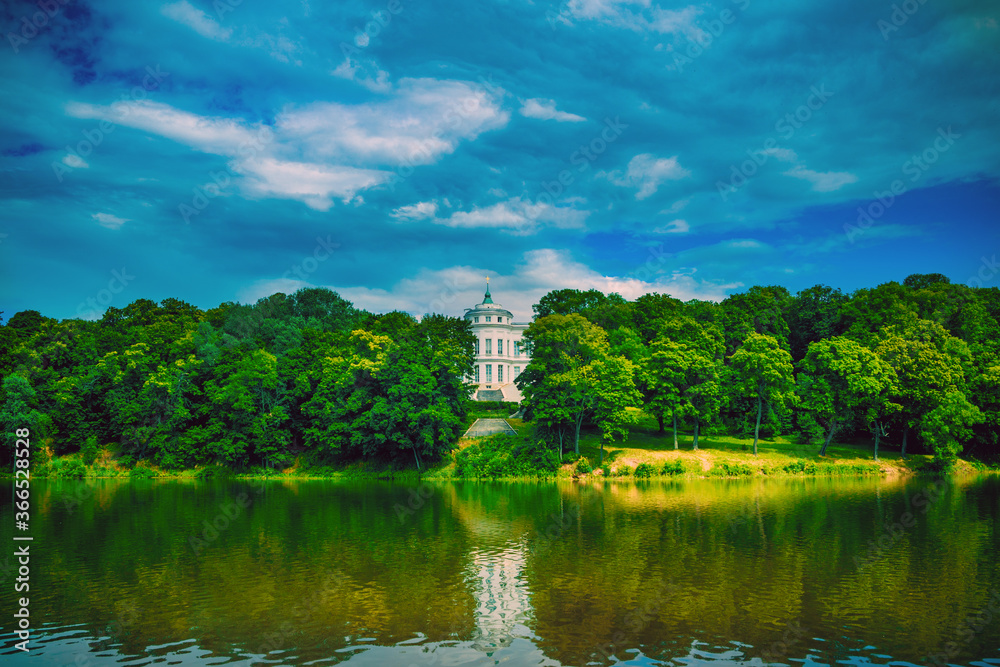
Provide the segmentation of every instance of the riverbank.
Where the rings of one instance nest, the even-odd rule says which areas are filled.
[[[824,457],[818,457],[819,446],[797,443],[792,435],[760,439],[757,457],[752,454],[753,439],[719,435],[700,435],[698,450],[693,450],[691,433],[679,433],[675,450],[672,432],[658,433],[654,424],[644,423],[634,426],[626,442],[605,444],[602,457],[599,433],[586,431],[581,435],[580,452],[564,452],[560,462],[557,450],[544,451],[534,444],[534,425],[508,418],[508,423],[517,431],[517,435],[459,439],[457,450],[419,471],[411,464],[405,466],[369,460],[327,465],[311,465],[301,457],[286,469],[255,468],[241,471],[213,465],[181,470],[165,470],[146,461],[124,465],[107,448],[88,464],[77,453],[34,464],[33,476],[56,478],[181,478],[204,479],[227,477],[250,479],[429,479],[531,479],[540,478],[611,479],[620,481],[650,479],[809,476],[873,476],[892,477],[942,472],[930,455],[912,454],[903,459],[898,451],[882,451],[875,461],[870,442],[833,442]],[[951,474],[961,475],[998,471],[977,461],[959,459],[947,470]]]

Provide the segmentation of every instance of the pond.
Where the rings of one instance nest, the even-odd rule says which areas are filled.
[[[16,533],[11,484],[0,496],[0,535],[8,545],[0,555],[0,662],[12,665],[272,665],[538,665],[919,664],[1000,665],[1000,478],[988,476],[956,479],[849,479],[803,478],[622,483],[422,483],[291,481],[34,481],[29,543],[11,541]],[[14,612],[21,596],[29,596],[32,633],[27,654],[16,647]],[[15,548],[30,543],[30,593],[15,593]]]

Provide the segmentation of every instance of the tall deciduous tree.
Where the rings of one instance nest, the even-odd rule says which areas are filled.
[[[962,450],[964,441],[968,440],[972,434],[971,427],[985,420],[982,412],[968,401],[962,392],[954,391],[947,394],[938,405],[921,420],[920,428],[922,436],[927,440],[936,457],[946,460],[953,460]]]
[[[36,443],[43,434],[34,431],[43,419],[43,415],[35,409],[36,395],[35,391],[23,377],[16,375],[12,375],[5,378],[0,386],[0,426],[3,430],[0,436],[0,462],[10,462],[14,457],[16,437],[14,432],[18,429],[29,428]]]
[[[794,362],[805,358],[810,343],[831,338],[842,333],[840,310],[849,298],[839,290],[821,284],[800,291],[789,301],[786,317],[789,327],[789,337],[790,349]]]
[[[799,397],[801,407],[811,413],[818,422],[826,427],[826,436],[819,455],[824,456],[837,428],[858,416],[865,417],[863,413],[867,408],[867,403],[885,392],[889,375],[878,355],[854,340],[844,337],[836,337],[826,340],[810,343],[806,356],[799,365]]]
[[[725,334],[726,354],[732,354],[754,333],[773,337],[782,349],[787,349],[788,343],[789,328],[784,316],[790,296],[788,290],[779,286],[753,286],[745,292],[732,295],[722,302],[720,323]]]
[[[938,406],[949,393],[965,390],[965,374],[963,366],[971,366],[971,357],[968,346],[962,341],[950,335],[940,324],[922,319],[912,325],[904,327],[898,326],[886,328],[875,349],[876,353],[892,366],[896,375],[897,396],[893,400],[901,406],[899,416],[903,426],[902,454],[905,458],[909,430],[918,426],[925,415]]]
[[[701,421],[712,418],[718,410],[722,394],[719,382],[719,363],[724,348],[721,333],[714,324],[704,325],[689,317],[673,317],[661,323],[647,363],[649,384],[648,405],[658,417],[670,412],[673,419],[674,448],[678,448],[677,435],[677,417],[691,417],[695,419],[694,446],[697,450],[697,431]]]
[[[794,400],[794,379],[791,355],[780,347],[775,337],[753,333],[747,337],[741,348],[736,351],[729,360],[734,373],[735,386],[747,396],[755,399],[757,408],[756,423],[753,451],[756,457],[762,413],[765,405],[783,408]]]
[[[622,406],[635,405],[641,399],[635,387],[632,365],[626,360],[611,354],[606,332],[580,315],[575,313],[568,315],[551,315],[535,319],[523,336],[532,350],[531,361],[515,382],[523,392],[530,411],[545,423],[552,425],[556,420],[568,419],[574,433],[574,449],[578,454],[580,430],[587,419],[595,420],[601,428],[605,440],[620,432],[627,415]]]

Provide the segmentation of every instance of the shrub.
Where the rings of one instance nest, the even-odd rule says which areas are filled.
[[[116,461],[116,463],[120,468],[128,470],[132,469],[135,465],[135,458],[131,455],[125,455],[119,457]]]
[[[655,473],[655,469],[651,464],[647,463],[641,463],[635,467],[634,476],[637,478],[647,478],[651,477]]]
[[[241,474],[252,477],[267,477],[278,476],[282,475],[281,471],[267,466],[251,466],[241,471]],[[376,464],[373,460],[372,464]]]
[[[30,476],[40,478],[49,476],[52,471],[52,461],[48,447],[35,447],[31,457],[32,464]]]
[[[158,476],[158,472],[147,466],[139,464],[132,468],[129,473],[129,477],[133,479],[146,479],[153,478]]]
[[[79,479],[84,477],[86,472],[86,468],[83,462],[77,457],[72,459],[58,459],[52,462],[49,475],[51,477],[75,479]]]
[[[576,464],[576,472],[579,474],[586,474],[592,472],[593,468],[589,461],[586,457],[580,457]]]
[[[618,477],[626,477],[631,476],[633,471],[631,467],[627,465],[624,465],[619,467],[615,470],[614,475]]]
[[[563,454],[563,463],[573,463],[577,461],[581,458],[581,454],[574,452],[568,452]]]
[[[817,473],[834,476],[877,475],[882,475],[881,468],[873,462],[869,463],[857,462],[859,463],[825,463],[817,466]]]
[[[815,474],[817,470],[816,463],[802,459],[798,459],[784,465],[782,468],[785,472],[792,473],[811,474]]]
[[[217,465],[209,465],[200,469],[195,473],[195,477],[199,479],[210,479],[223,477],[227,477],[231,475],[231,471],[223,466]]]
[[[606,477],[610,477],[611,475],[611,469],[609,465],[607,464],[603,464],[600,468],[603,476]]]
[[[674,460],[665,462],[661,470],[661,474],[666,475],[678,475],[684,473],[684,467],[683,463],[679,458]]]
[[[81,448],[81,457],[85,465],[92,466],[99,453],[99,449],[96,436],[91,435],[87,439],[85,443]]]
[[[722,461],[716,463],[709,472],[710,475],[727,477],[742,476],[750,476],[754,474],[754,470],[750,465],[743,463]]]
[[[484,478],[496,479],[504,477],[545,476],[553,475],[559,466],[558,454],[541,441],[528,441],[519,436],[500,434],[476,439],[473,443],[456,453],[455,457],[455,477]]]
[[[955,463],[955,459],[937,456],[925,461],[919,469],[921,472],[933,474],[941,474],[949,472],[953,468]]]

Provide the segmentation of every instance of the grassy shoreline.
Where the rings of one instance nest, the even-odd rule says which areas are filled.
[[[292,466],[283,470],[256,469],[236,471],[213,465],[181,470],[164,470],[143,461],[130,468],[123,468],[105,451],[90,465],[85,465],[79,453],[52,458],[46,466],[31,476],[37,478],[62,479],[198,479],[300,480],[316,479],[339,480],[454,480],[501,479],[515,481],[564,479],[630,481],[707,478],[826,477],[895,477],[940,472],[929,455],[912,454],[903,459],[897,450],[882,451],[877,462],[873,458],[870,443],[833,442],[824,457],[818,457],[819,446],[796,443],[790,435],[759,440],[757,457],[752,454],[752,439],[721,435],[701,435],[698,450],[693,450],[691,434],[679,433],[679,449],[674,449],[672,432],[658,433],[655,424],[645,420],[635,426],[625,442],[605,445],[602,465],[600,436],[595,432],[582,433],[579,454],[565,453],[561,464],[553,470],[525,474],[478,476],[456,474],[456,454],[478,441],[462,438],[450,455],[418,472],[414,467],[401,467],[374,461],[356,461],[337,465],[307,466],[301,458]],[[1000,472],[997,468],[960,458],[946,473],[958,475]],[[518,433],[510,442],[533,440],[534,426],[517,419],[507,419]]]

